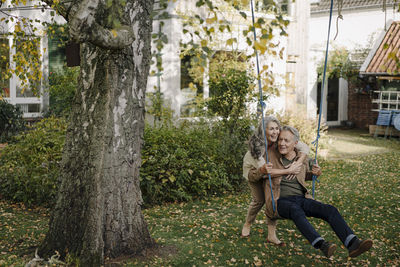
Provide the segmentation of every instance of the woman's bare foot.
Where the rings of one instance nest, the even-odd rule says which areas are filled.
[[[243,237],[247,237],[251,234],[250,233],[251,224],[250,224],[246,222],[243,226],[241,236]]]
[[[267,239],[268,242],[278,245],[282,243],[276,236],[271,236],[273,237],[268,236]]]

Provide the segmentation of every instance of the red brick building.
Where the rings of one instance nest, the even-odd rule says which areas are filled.
[[[378,115],[379,110],[383,110],[400,111],[400,22],[392,22],[389,28],[385,31],[380,36],[361,67],[360,74],[364,82],[359,84],[349,84],[348,112],[349,120],[355,123],[355,126],[362,128],[367,128],[371,125],[375,125]]]

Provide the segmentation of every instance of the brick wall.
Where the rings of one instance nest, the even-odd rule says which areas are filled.
[[[354,123],[357,128],[368,129],[369,125],[375,125],[378,116],[378,112],[370,110],[378,107],[372,103],[372,95],[369,93],[358,93],[355,89],[353,84],[349,84],[348,107],[348,120]]]

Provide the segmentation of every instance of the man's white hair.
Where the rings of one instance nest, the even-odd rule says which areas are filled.
[[[281,132],[284,131],[288,131],[292,133],[294,137],[295,142],[296,141],[299,141],[300,137],[298,130],[295,128],[294,127],[285,125],[281,128]]]

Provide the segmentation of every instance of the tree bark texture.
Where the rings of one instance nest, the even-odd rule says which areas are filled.
[[[141,162],[141,147],[143,139],[145,92],[150,60],[150,38],[152,27],[151,14],[153,1],[145,0],[130,0],[124,8],[124,24],[130,25],[134,37],[131,44],[120,47],[110,46],[107,50],[106,45],[99,46],[89,37],[85,40],[81,38],[81,70],[78,90],[76,96],[63,154],[58,200],[50,218],[49,231],[39,250],[40,255],[53,255],[57,249],[62,255],[70,254],[78,258],[81,266],[100,266],[106,256],[112,258],[124,255],[137,254],[153,244],[141,211],[142,198],[139,183],[139,169]],[[95,13],[96,27],[108,16],[102,8],[106,5],[100,0]],[[90,34],[92,28],[86,25],[83,30]]]

